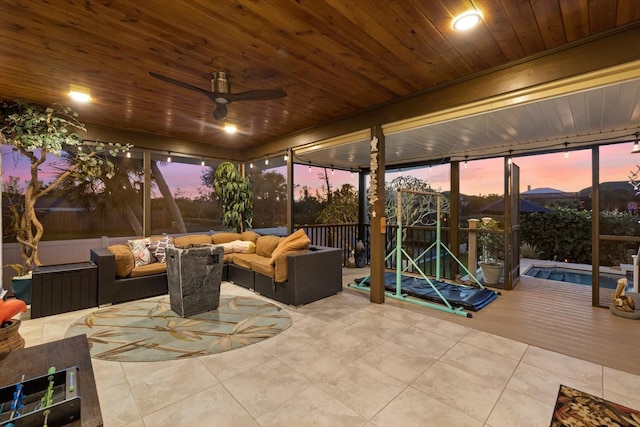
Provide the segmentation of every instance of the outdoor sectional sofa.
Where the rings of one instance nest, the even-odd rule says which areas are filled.
[[[112,245],[107,248],[91,249],[90,258],[98,267],[98,304],[118,303],[160,295],[168,293],[166,266],[163,249],[168,244],[183,248],[210,244],[221,245],[225,248],[223,275],[223,280],[228,280],[262,295],[292,306],[306,304],[342,291],[342,249],[313,246],[302,229],[286,237],[268,235],[262,236],[254,232],[234,233],[222,232],[210,234],[192,234],[175,237],[163,236],[141,239],[151,253],[154,262],[137,266],[134,261],[139,258],[129,244]]]

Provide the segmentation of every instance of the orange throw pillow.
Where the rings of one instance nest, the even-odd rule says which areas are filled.
[[[0,299],[0,324],[10,320],[17,314],[22,311],[23,312],[27,312],[27,307],[25,302],[21,300],[17,299],[10,299],[6,301]]]
[[[308,249],[311,241],[303,229],[299,229],[299,230],[292,234],[288,236],[280,242],[273,252],[270,260],[269,265],[274,265],[277,258],[282,255],[288,252],[298,250],[304,249]]]

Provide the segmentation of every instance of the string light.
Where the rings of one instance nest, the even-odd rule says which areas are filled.
[[[354,173],[352,169],[350,169],[350,176],[353,176],[353,172]]]
[[[205,161],[204,157],[202,157],[201,166],[204,167],[205,165]]]
[[[131,158],[131,152],[129,151],[127,151],[126,156],[127,158]]]
[[[312,168],[311,166],[311,162],[309,160],[308,168],[308,172],[311,172]]]
[[[564,142],[564,148],[565,146],[564,154],[564,158],[568,158],[569,156],[568,147],[567,149],[568,145],[568,142]]]
[[[171,153],[169,150],[168,153],[167,160],[165,160],[169,163],[171,163],[172,159],[171,157]]]
[[[265,160],[264,164],[267,165],[269,164],[269,159],[267,158],[265,158]]]
[[[286,153],[285,153],[283,158],[286,163],[289,159],[289,157],[288,152]]]
[[[251,162],[249,166],[251,170],[252,169],[254,168],[254,164],[252,163]]]
[[[464,168],[466,169],[468,166],[468,155],[465,155]]]
[[[508,165],[511,165],[512,163],[512,157],[511,159],[512,151],[514,151],[510,149],[509,151],[509,155],[507,161]]]
[[[332,164],[331,169],[331,174],[333,177],[334,173],[334,169]]]
[[[640,147],[639,142],[640,132],[636,132],[635,135],[635,140],[632,152],[632,154],[640,152]]]

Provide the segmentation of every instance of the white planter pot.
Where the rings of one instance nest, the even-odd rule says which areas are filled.
[[[498,284],[501,276],[502,270],[502,265],[498,263],[492,262],[481,262],[480,265],[485,284],[490,285],[494,285]]]

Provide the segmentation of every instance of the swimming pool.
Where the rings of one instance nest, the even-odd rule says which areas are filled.
[[[592,275],[590,271],[553,266],[537,266],[533,265],[524,272],[526,276],[549,280],[566,282],[583,285],[592,286]],[[621,274],[605,273],[600,273],[600,288],[615,289],[619,279],[627,276]],[[628,287],[633,284],[630,279]]]

